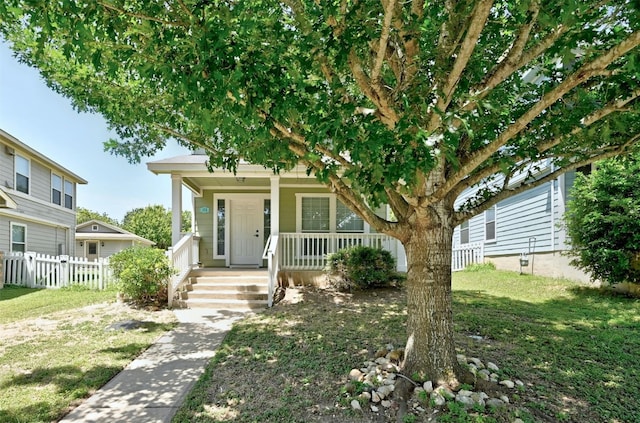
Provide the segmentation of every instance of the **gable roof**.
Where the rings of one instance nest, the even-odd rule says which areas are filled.
[[[83,223],[76,226],[76,231],[75,236],[77,241],[90,240],[101,240],[105,241],[112,240],[123,240],[136,241],[142,244],[152,246],[150,245],[155,245],[155,242],[139,236],[114,225],[98,220],[94,219]],[[114,232],[102,232],[98,231],[86,232],[78,232],[78,230],[92,225],[96,225],[106,227]]]
[[[84,179],[56,162],[50,159],[41,153],[27,145],[2,129],[0,129],[0,142],[7,145],[7,147],[17,150],[24,153],[60,173],[61,173],[70,180],[79,184],[87,184],[88,182]]]
[[[0,187],[0,208],[4,208],[15,209],[17,208],[17,204],[15,202],[9,195],[9,194],[5,192],[1,186]]]

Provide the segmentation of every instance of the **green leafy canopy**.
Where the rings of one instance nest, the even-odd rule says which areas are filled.
[[[442,201],[450,203],[469,186],[487,186],[454,215],[455,224],[521,189],[510,184],[511,177],[537,163],[551,163],[563,171],[600,158],[621,153],[638,138],[639,45],[637,1],[514,1],[430,2],[362,1],[320,2],[304,0],[231,2],[178,0],[163,2],[110,0],[57,2],[9,0],[0,4],[0,31],[23,61],[38,67],[50,86],[71,98],[78,109],[102,112],[121,138],[106,143],[107,149],[136,161],[162,147],[169,137],[189,146],[204,148],[210,155],[210,165],[235,169],[240,157],[278,171],[302,163],[379,230],[402,237],[402,225],[375,217],[368,205],[389,202],[401,224],[417,210]],[[539,183],[533,176],[524,183]]]

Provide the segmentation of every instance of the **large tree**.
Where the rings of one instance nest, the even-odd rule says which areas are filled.
[[[78,207],[76,211],[77,211],[76,220],[78,225],[86,222],[92,220],[98,220],[114,225],[119,226],[117,220],[112,218],[105,212],[101,213],[82,207]]]
[[[401,240],[408,259],[407,290],[408,316],[405,373],[453,384],[462,373],[454,354],[451,285],[452,232],[455,226],[507,197],[557,178],[561,173],[602,158],[624,153],[639,141],[639,19],[637,1],[519,0],[423,1],[321,0],[176,0],[154,1],[131,0],[63,1],[6,0],[0,4],[1,30],[21,60],[39,68],[48,84],[71,99],[77,108],[102,113],[122,139],[108,142],[107,148],[136,160],[161,148],[169,137],[208,151],[211,167],[235,168],[241,158],[279,171],[302,163],[376,230]],[[375,205],[388,203],[396,219],[388,220],[373,213]],[[469,187],[477,192],[456,209],[454,201]],[[548,172],[537,171],[546,163]]]
[[[171,247],[171,219],[172,215],[171,210],[166,209],[161,205],[149,205],[143,208],[136,208],[129,211],[125,214],[122,224],[122,228],[137,235],[155,242],[155,247],[164,250]],[[191,211],[183,211],[181,217],[181,227],[182,231],[189,231],[191,227]]]

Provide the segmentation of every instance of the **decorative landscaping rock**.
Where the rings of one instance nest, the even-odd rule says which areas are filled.
[[[515,384],[513,381],[509,380],[503,380],[499,382],[499,384],[511,389],[514,388]]]
[[[506,403],[500,399],[496,398],[491,398],[486,401],[486,406],[496,408],[501,408],[506,406]]]
[[[443,406],[446,402],[445,398],[439,393],[434,391],[430,394],[430,398],[436,406]]]
[[[362,404],[368,402],[371,412],[378,413],[381,409],[383,413],[389,413],[381,408],[395,410],[398,406],[391,399],[397,383],[403,378],[398,377],[399,367],[394,363],[405,352],[401,349],[396,349],[390,344],[377,351],[375,359],[365,361],[360,369],[354,368],[349,373],[347,386],[345,390],[350,396],[354,394],[356,387],[361,388],[358,398],[351,401],[352,410],[362,411]],[[433,381],[425,381],[420,385],[415,386],[409,401],[410,407],[414,413],[430,412],[435,414],[449,401],[454,401],[469,409],[476,407],[502,408],[511,403],[507,395],[495,393],[500,397],[491,397],[484,392],[456,388],[452,389],[446,385],[440,385],[434,388]],[[459,353],[456,358],[461,365],[467,367],[480,380],[490,381],[510,389],[517,387],[523,389],[525,384],[519,380],[514,381],[500,376],[499,366],[491,362],[483,363],[478,357],[468,357]],[[360,385],[353,382],[360,382],[365,385]],[[500,392],[503,388],[493,390]]]
[[[354,381],[361,381],[363,377],[363,372],[357,369],[352,369],[349,374],[349,380]]]

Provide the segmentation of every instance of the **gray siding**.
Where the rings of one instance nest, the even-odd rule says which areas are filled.
[[[94,233],[98,234],[99,233],[122,233],[122,232],[114,230],[110,228],[108,228],[103,225],[97,224],[98,228],[97,232],[91,229],[94,225],[95,224],[90,224],[88,225],[77,229],[76,232],[81,233]]]
[[[511,255],[529,251],[530,239],[532,248],[539,253],[546,252],[561,251],[566,249],[563,221],[566,199],[575,178],[574,172],[569,172],[565,176],[553,181],[514,196],[497,204],[496,209],[496,241],[484,241],[484,213],[475,216],[469,220],[469,239],[470,243],[481,242],[485,243],[485,256]],[[454,245],[460,245],[460,227],[454,230]],[[473,191],[467,191],[457,200],[458,205],[471,195]]]
[[[45,167],[41,164],[31,159],[31,164],[30,193],[33,197],[46,202],[51,202],[51,170]]]
[[[9,187],[13,188],[14,178],[14,167],[13,156],[6,153],[5,146],[0,139],[0,184],[4,187]]]
[[[27,220],[22,220],[18,218],[0,215],[0,251],[10,251],[10,231],[11,223],[21,224],[27,227],[26,247],[28,251],[51,255],[57,255],[61,253],[73,255],[75,252],[73,243],[71,241],[72,236],[70,229],[50,226],[32,222]]]

